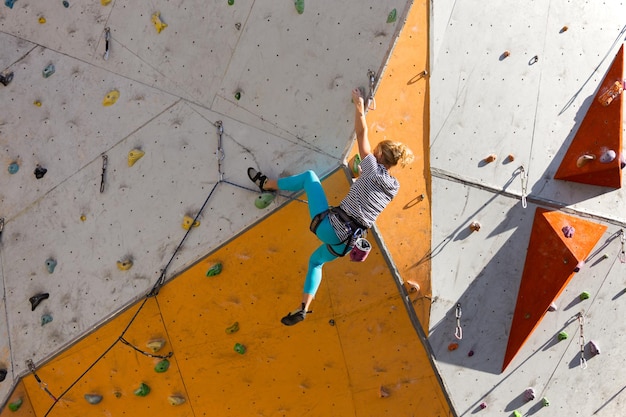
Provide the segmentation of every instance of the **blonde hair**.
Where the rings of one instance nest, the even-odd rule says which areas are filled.
[[[398,164],[403,167],[413,162],[414,158],[413,152],[404,143],[388,140],[383,140],[378,144],[374,150],[374,154],[377,158],[379,163],[389,167],[392,167]]]

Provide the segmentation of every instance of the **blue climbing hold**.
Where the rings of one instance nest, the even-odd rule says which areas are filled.
[[[51,275],[53,273],[55,268],[57,264],[56,260],[50,258],[46,260],[45,264],[48,271]]]
[[[11,174],[14,174],[18,172],[19,170],[19,166],[17,162],[14,162],[10,164],[8,168],[8,172]]]
[[[67,0],[64,0],[62,3],[65,8],[68,8],[70,4],[69,3]]]
[[[43,314],[41,318],[41,325],[43,326],[53,321],[53,319],[51,315],[49,314]]]
[[[5,5],[10,8],[12,9],[14,5],[15,1],[16,0],[5,0]]]

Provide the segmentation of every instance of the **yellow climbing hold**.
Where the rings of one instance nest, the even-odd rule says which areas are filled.
[[[164,339],[156,339],[149,341],[146,345],[153,353],[155,353],[162,349],[166,343]]]
[[[135,162],[144,156],[145,152],[139,149],[134,149],[128,152],[128,166],[131,167],[135,164]]]
[[[117,101],[120,96],[120,92],[116,90],[112,90],[106,94],[102,102],[103,106],[109,106],[113,105]]]
[[[37,100],[33,102],[33,104],[38,107],[41,107],[42,105],[41,101]]]
[[[129,270],[133,265],[133,261],[130,259],[124,259],[126,260],[118,261],[117,262],[117,268],[123,271]]]
[[[185,402],[185,398],[179,395],[173,395],[168,397],[168,402],[173,406],[177,406],[182,404]]]
[[[80,216],[80,220],[84,222],[84,220],[85,222],[87,218],[84,214]]]
[[[112,0],[101,0],[101,4],[104,6],[105,6],[111,3]]]
[[[46,21],[45,17],[41,16],[38,20],[40,24],[45,24],[46,22]]]
[[[168,26],[167,24],[162,22],[160,18],[160,12],[156,12],[152,15],[151,20],[157,31],[157,33],[159,33],[165,28]]]
[[[183,221],[182,226],[185,230],[189,230],[192,227],[197,227],[200,225],[200,221],[196,220],[196,221],[191,217],[187,215],[185,215]]]

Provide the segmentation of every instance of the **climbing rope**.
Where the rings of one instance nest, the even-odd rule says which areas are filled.
[[[582,369],[587,369],[587,362],[585,358],[585,348],[584,325],[584,317],[582,313],[583,312],[579,312],[577,317],[579,324],[580,331],[579,332],[580,359],[580,365]]]
[[[455,317],[456,315],[456,323],[455,336],[458,340],[462,340],[463,336],[463,333],[461,324],[460,320],[462,315],[461,304],[462,303],[457,303]]]

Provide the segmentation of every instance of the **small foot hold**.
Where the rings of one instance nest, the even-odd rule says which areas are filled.
[[[8,407],[10,411],[14,412],[19,410],[23,403],[23,401],[21,397],[8,404]]]
[[[182,226],[185,230],[189,230],[192,227],[197,227],[200,225],[200,221],[196,220],[190,216],[189,215],[185,215],[183,219]]]
[[[47,172],[47,169],[43,167],[42,167],[38,164],[35,169],[34,172],[36,179],[42,179]]]
[[[110,106],[114,104],[118,100],[120,96],[120,92],[117,90],[112,90],[106,94],[103,100],[102,105],[105,106]]]
[[[7,369],[3,369],[5,368],[1,369],[0,370],[0,382],[3,382],[5,380],[8,373]]]
[[[41,293],[36,295],[29,298],[29,300],[31,304],[31,311],[34,311],[37,306],[44,300],[49,298],[49,294],[47,293]]]
[[[146,345],[153,353],[155,353],[162,349],[166,343],[164,339],[156,339],[149,341]]]
[[[2,71],[4,72],[0,73],[0,83],[6,86],[13,80],[14,75],[13,71]]]
[[[167,24],[161,21],[160,16],[160,12],[156,12],[151,16],[151,20],[157,31],[157,33],[159,33],[168,26]]]
[[[226,328],[225,331],[228,334],[232,334],[238,331],[239,331],[239,324],[240,323],[236,322],[234,324]]]
[[[133,267],[133,263],[132,259],[124,259],[126,260],[117,261],[117,265],[118,269],[124,271],[128,270]]]
[[[167,371],[169,369],[170,363],[168,359],[163,359],[157,363],[154,368],[155,372],[159,373],[163,373]]]
[[[85,394],[84,397],[86,401],[90,404],[94,405],[98,404],[102,401],[103,397],[102,395],[96,394]]]
[[[387,17],[387,23],[394,23],[397,19],[397,11],[394,7],[389,13]]]
[[[145,155],[145,152],[139,149],[134,149],[128,152],[128,166],[131,167],[140,159]]]
[[[246,353],[246,348],[243,344],[237,343],[234,346],[234,350],[238,353],[242,355]]]
[[[169,396],[168,399],[169,404],[173,406],[177,406],[182,404],[186,401],[184,397],[179,395],[171,395],[173,396]]]
[[[51,258],[50,258],[45,261],[46,268],[48,272],[48,273],[52,274],[54,271],[57,264],[57,262],[55,259]]]
[[[41,326],[43,326],[47,324],[52,322],[53,320],[52,316],[49,314],[43,314],[41,318]]]
[[[303,14],[304,12],[304,0],[295,0],[294,3],[294,5],[298,14]]]
[[[222,271],[222,263],[218,262],[210,267],[207,271],[206,274],[207,277],[211,277],[219,275]]]
[[[141,383],[139,387],[134,391],[134,395],[138,396],[143,397],[147,396],[150,392],[151,391],[150,387],[146,384],[145,383]]]
[[[268,207],[272,202],[275,198],[275,194],[273,193],[267,192],[263,192],[262,194],[258,196],[255,200],[255,206],[259,209],[263,209]]]

